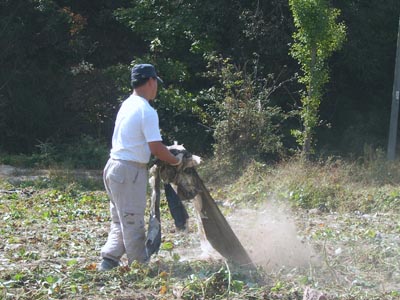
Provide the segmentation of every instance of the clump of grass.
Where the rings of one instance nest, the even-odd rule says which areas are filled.
[[[270,185],[272,188],[277,187],[276,192],[288,199],[295,205],[306,209],[317,208],[322,210],[351,211],[358,210],[368,212],[378,209],[382,211],[390,210],[398,200],[397,196],[399,192],[397,187],[400,177],[396,169],[400,169],[398,163],[389,162],[382,158],[376,158],[378,159],[361,162],[350,162],[339,159],[329,159],[324,161],[312,162],[306,162],[299,160],[293,160],[281,165],[275,169],[275,176]]]

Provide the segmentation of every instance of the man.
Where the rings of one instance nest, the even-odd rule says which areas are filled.
[[[122,104],[117,115],[112,140],[112,148],[110,152],[110,157],[105,167],[103,175],[105,187],[110,199],[111,226],[107,241],[101,250],[102,261],[98,268],[102,271],[110,270],[118,266],[122,255],[126,252],[129,264],[136,260],[141,264],[148,259],[145,247],[145,228],[144,215],[146,207],[146,193],[148,178],[147,164],[152,154],[158,158],[174,166],[182,164],[182,154],[174,156],[162,142],[159,127],[158,113],[150,106],[149,102],[155,99],[158,87],[158,81],[162,83],[162,80],[158,77],[154,66],[150,64],[138,64],[131,69],[131,83],[134,91]]]

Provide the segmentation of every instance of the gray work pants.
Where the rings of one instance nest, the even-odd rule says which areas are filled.
[[[101,248],[101,256],[107,258],[119,261],[123,254],[127,254],[129,264],[136,260],[141,263],[146,261],[147,257],[145,247],[145,226],[144,217],[146,206],[146,194],[148,175],[148,171],[144,164],[119,160],[109,159],[105,167],[103,175],[104,183],[107,192],[110,199],[111,227],[106,244]]]

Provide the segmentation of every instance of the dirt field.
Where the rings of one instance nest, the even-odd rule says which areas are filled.
[[[34,173],[3,166],[0,170],[0,232],[2,237],[0,243],[0,299],[225,299],[220,297],[204,296],[204,291],[196,297],[189,293],[186,298],[182,289],[181,298],[174,292],[183,280],[170,269],[167,292],[161,293],[160,282],[144,285],[140,296],[128,298],[139,287],[120,274],[105,278],[103,274],[98,274],[94,269],[99,259],[99,250],[108,233],[108,200],[98,181],[97,188],[87,189],[73,183],[64,188],[55,187],[54,171],[38,171]],[[217,198],[220,208],[255,264],[261,269],[266,279],[265,286],[253,285],[245,280],[246,292],[232,292],[230,299],[302,299],[302,292],[307,286],[326,294],[329,299],[400,299],[400,215],[385,213],[364,214],[356,212],[350,214],[324,213],[317,210],[293,210],[282,200],[266,199],[264,204],[246,208],[231,206],[227,200]],[[172,257],[182,266],[188,263],[192,266],[202,261],[210,264],[206,269],[216,264],[225,265],[220,257],[202,252],[190,202],[186,204],[191,217],[188,232],[176,232],[170,217],[164,214],[163,220],[163,242],[173,244],[172,250],[166,247],[151,259],[151,270]],[[99,181],[99,171],[70,174],[61,178],[65,181],[71,178]],[[193,271],[193,277],[204,271]],[[126,276],[133,276],[131,269]],[[157,292],[148,292],[154,288]]]

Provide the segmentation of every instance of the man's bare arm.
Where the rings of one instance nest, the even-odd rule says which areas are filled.
[[[148,143],[150,148],[151,153],[159,159],[168,163],[172,165],[179,163],[179,159],[175,157],[161,141],[156,141],[154,142],[150,142]]]

